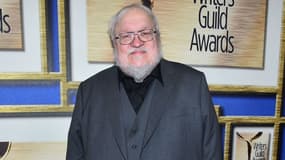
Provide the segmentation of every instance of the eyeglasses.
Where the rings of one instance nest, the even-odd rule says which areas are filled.
[[[134,41],[135,35],[137,35],[140,41],[145,42],[153,40],[154,36],[157,32],[156,30],[152,29],[145,29],[140,31],[134,32],[128,32],[120,33],[114,38],[117,39],[118,39],[120,44],[125,45],[127,45]]]

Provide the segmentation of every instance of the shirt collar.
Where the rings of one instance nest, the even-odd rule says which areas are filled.
[[[161,66],[159,62],[157,65],[152,71],[145,79],[147,79],[149,77],[154,77],[152,78],[157,79],[163,86],[163,80],[161,72]],[[118,70],[118,75],[119,89],[120,87],[120,82],[124,81],[123,80],[123,79],[127,79],[129,78],[133,79],[133,78],[129,76],[122,72],[120,68],[118,67],[117,66]]]

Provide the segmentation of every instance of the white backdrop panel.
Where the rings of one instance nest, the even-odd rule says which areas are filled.
[[[41,50],[40,41],[41,43],[40,34],[40,11],[39,0],[22,0],[23,21],[24,43],[24,51],[12,51],[0,50],[0,72],[10,72],[8,73],[15,72],[41,72]]]

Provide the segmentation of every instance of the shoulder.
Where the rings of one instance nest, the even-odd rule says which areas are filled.
[[[166,60],[162,60],[161,62],[162,70],[165,70],[162,72],[164,72],[168,75],[169,75],[174,78],[179,79],[183,78],[184,79],[190,79],[192,80],[197,79],[197,80],[205,77],[203,72],[199,71],[200,70],[195,69],[192,67],[191,66],[180,63],[175,62]]]
[[[97,86],[101,86],[105,84],[113,83],[113,82],[117,81],[117,68],[114,66],[112,66],[97,73],[88,78],[80,83],[80,86],[85,88],[86,87],[92,87],[96,85]]]

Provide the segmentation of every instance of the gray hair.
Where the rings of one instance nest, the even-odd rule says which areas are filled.
[[[160,34],[158,21],[156,17],[152,11],[148,8],[141,4],[133,3],[135,4],[128,5],[124,7],[115,14],[111,19],[110,24],[109,22],[109,27],[108,31],[109,37],[111,41],[112,46],[115,50],[116,47],[115,46],[116,44],[114,40],[115,40],[116,35],[115,30],[117,25],[121,19],[124,14],[128,11],[132,9],[140,9],[144,11],[150,18],[152,21],[154,25],[154,29],[156,30],[156,38],[159,49],[161,46]]]

